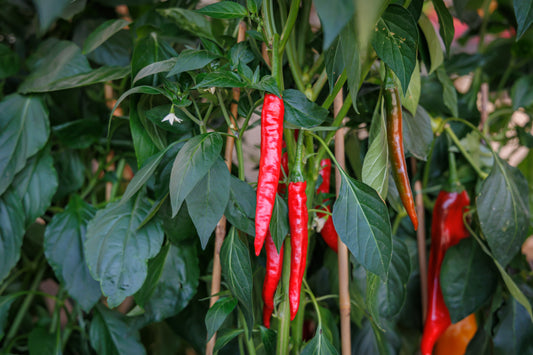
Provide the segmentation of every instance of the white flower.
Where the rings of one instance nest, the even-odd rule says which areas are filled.
[[[169,125],[173,125],[174,122],[182,123],[182,119],[180,119],[172,112],[171,112],[165,116],[162,120],[162,122],[168,121],[171,124]]]

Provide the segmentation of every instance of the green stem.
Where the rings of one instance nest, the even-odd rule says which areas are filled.
[[[326,69],[324,68],[321,74],[315,83],[312,88],[312,97],[311,101],[315,102],[317,98],[324,86],[327,82],[327,76]]]
[[[35,294],[34,294],[38,287],[43,277],[44,273],[46,269],[45,264],[45,259],[41,258],[40,262],[38,263],[36,268],[37,272],[35,277],[30,287],[30,293],[27,295],[18,311],[9,331],[5,339],[5,344],[9,343],[11,339],[15,337],[22,322],[23,318],[27,315],[27,311],[30,306]]]
[[[234,134],[237,134],[238,130],[238,127],[236,127],[232,124],[231,120],[224,103],[223,99],[221,95],[220,90],[216,90],[216,93],[219,104],[227,125],[231,129]]]
[[[399,228],[400,223],[403,218],[407,217],[407,213],[406,212],[402,210],[402,212],[397,214],[394,220],[392,228],[392,234],[393,236],[396,235]]]
[[[290,244],[286,239],[284,252],[282,278],[283,299],[280,306],[279,319],[276,354],[281,355],[285,355],[289,353],[290,318],[289,291],[291,259],[291,251]]]
[[[272,0],[263,0],[263,18],[265,33],[268,42],[271,43],[272,42],[275,31],[276,33],[275,28],[273,12],[273,7]]]
[[[197,118],[193,115],[184,107],[178,107],[181,111],[185,113],[189,119],[190,119],[200,127],[201,133],[206,133],[206,128],[202,121]]]
[[[448,135],[452,140],[465,158],[470,164],[476,172],[480,178],[485,179],[488,175],[487,173],[483,172],[475,162],[468,152],[467,152],[461,144],[458,138],[453,131],[449,125],[447,125],[444,129]]]
[[[453,186],[460,185],[458,178],[457,172],[456,161],[454,153],[450,148],[451,148],[451,140],[449,135],[447,135],[449,142],[448,147],[449,169],[449,182],[450,186]]]
[[[324,62],[324,53],[322,52],[319,56],[316,61],[307,73],[310,78],[317,72],[321,69]]]
[[[305,287],[305,290],[309,296],[314,306],[317,316],[318,324],[318,328],[321,328],[322,326],[322,321],[321,317],[320,310],[317,300],[311,290],[311,289],[307,283],[307,282],[304,278],[303,283]]]
[[[281,91],[283,91],[283,81],[282,62],[282,58],[283,54],[279,50],[279,34],[274,34],[273,44],[272,59],[272,73]]]
[[[290,70],[297,87],[299,91],[305,92],[305,85],[302,78],[302,72],[300,67],[297,61],[293,35],[292,34],[288,43],[286,52]]]
[[[238,162],[238,175],[239,179],[243,181],[245,180],[244,159],[243,154],[242,141],[239,136],[235,141],[235,146]]]
[[[292,0],[291,3],[287,21],[282,32],[278,52],[281,56],[283,52],[291,34],[297,19],[299,9],[300,5],[300,0]]]
[[[256,354],[255,350],[255,346],[253,340],[253,339],[248,328],[247,324],[242,311],[239,308],[238,314],[239,312],[239,317],[244,328],[244,341],[248,350],[249,355],[254,355]]]
[[[328,96],[322,105],[323,108],[328,109],[330,108],[333,103],[335,98],[343,86],[347,79],[347,74],[345,70],[344,70],[338,78],[332,91]]]

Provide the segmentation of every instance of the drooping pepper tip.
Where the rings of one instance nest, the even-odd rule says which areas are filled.
[[[263,321],[264,325],[266,328],[270,328],[271,317],[273,312],[273,309],[269,307],[265,306],[264,305],[263,314]]]

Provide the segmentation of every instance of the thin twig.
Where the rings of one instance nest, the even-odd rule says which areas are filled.
[[[349,278],[349,262],[347,246],[338,237],[338,247],[339,291],[339,303],[340,313],[341,333],[342,355],[351,355],[350,311]],[[345,129],[340,128],[335,135],[335,157],[341,167],[345,169],[345,154],[344,143]],[[334,112],[337,116],[343,105],[343,90],[341,89],[335,98],[334,103]],[[336,169],[335,178],[336,176],[336,191],[337,197],[339,196],[341,177],[340,171]]]
[[[210,308],[220,298],[217,296],[212,296],[220,293],[221,273],[220,252],[226,233],[226,219],[224,215],[218,222],[215,233],[215,242],[211,288]],[[238,114],[238,102],[240,98],[240,88],[233,88],[233,101],[230,108],[231,114],[231,125],[228,129],[228,134],[226,138],[225,157],[226,165],[231,173],[232,160],[234,145],[234,139],[233,134],[236,127],[236,122],[235,120]],[[216,332],[206,345],[206,355],[212,355],[213,353],[216,340]],[[240,22],[239,27],[237,42],[243,42],[245,38],[246,28],[246,23]]]

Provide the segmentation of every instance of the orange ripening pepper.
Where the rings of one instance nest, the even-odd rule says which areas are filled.
[[[477,322],[474,314],[470,314],[470,315],[458,322],[449,326],[447,330],[442,335],[438,340],[435,349],[435,355],[464,355],[466,351],[467,346],[474,336],[477,330]]]

